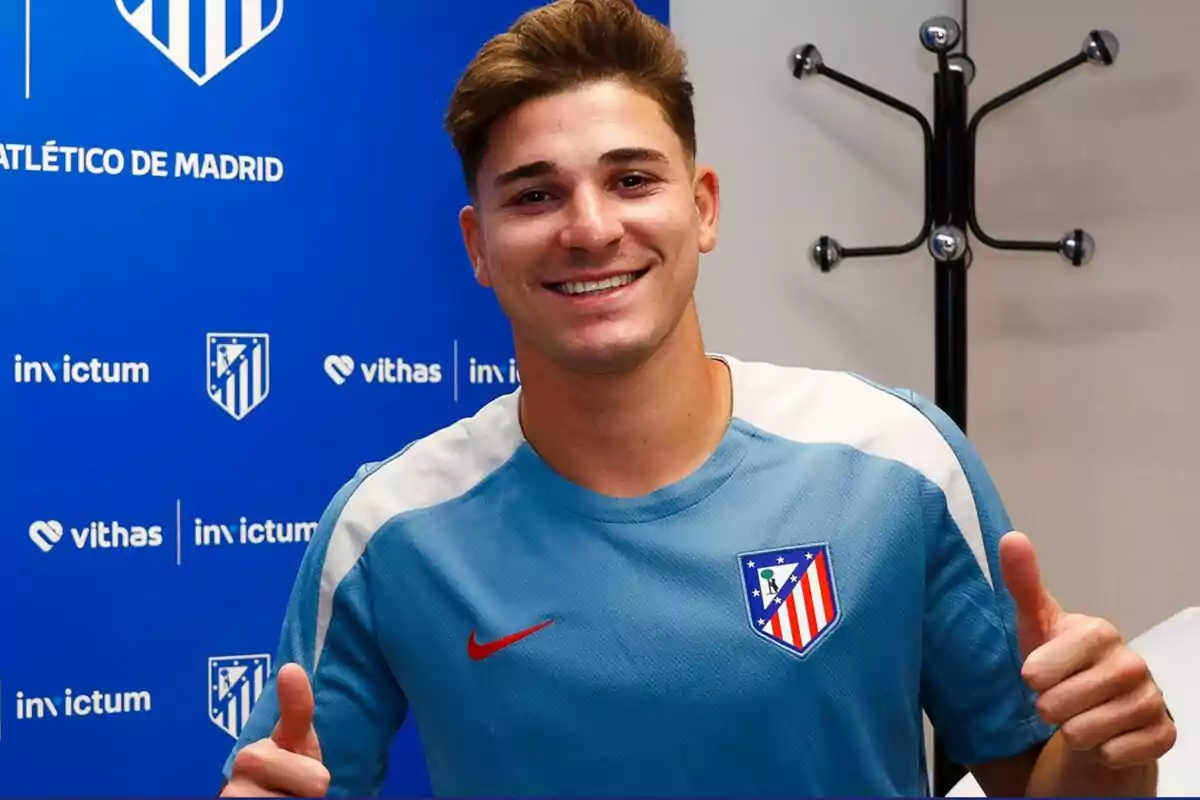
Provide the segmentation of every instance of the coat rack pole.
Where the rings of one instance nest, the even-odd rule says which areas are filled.
[[[958,257],[946,261],[934,260],[935,290],[935,403],[965,432],[967,419],[967,286],[970,249],[960,248]],[[966,155],[966,91],[963,72],[951,70],[934,76],[935,158],[932,173],[936,178],[931,189],[934,222],[961,230],[967,228],[968,166]]]

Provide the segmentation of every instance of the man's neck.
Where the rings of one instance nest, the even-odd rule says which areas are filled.
[[[535,451],[559,474],[584,488],[615,497],[637,497],[684,478],[704,463],[724,437],[732,410],[731,378],[726,364],[708,357],[697,337],[695,341],[672,342],[633,372],[616,375],[564,375],[559,371],[534,369],[528,377],[523,368],[520,411],[523,433]]]

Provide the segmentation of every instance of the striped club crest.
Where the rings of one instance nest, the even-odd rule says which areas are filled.
[[[270,391],[270,358],[269,335],[261,333],[210,333],[207,337],[207,389],[209,398],[239,422],[265,401]]]
[[[251,714],[262,692],[270,673],[271,658],[267,653],[252,655],[212,657],[208,659],[209,687],[209,719],[236,740],[239,737]]]
[[[771,642],[800,656],[807,655],[837,625],[840,611],[828,544],[821,543],[759,552],[739,554],[739,558],[751,626],[757,634]]]
[[[192,80],[202,86],[267,37],[278,27],[282,18],[284,0],[116,0],[117,8],[124,19]]]

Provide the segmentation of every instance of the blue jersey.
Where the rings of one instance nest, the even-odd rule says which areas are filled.
[[[690,476],[643,497],[614,499],[575,485],[552,470],[523,438],[517,411],[518,390],[378,463],[365,466],[337,493],[305,555],[286,614],[277,661],[303,664],[314,682],[315,724],[336,796],[380,792],[392,737],[410,714],[416,722],[436,795],[606,795],[921,795],[927,793],[922,712],[926,711],[954,760],[968,765],[1019,753],[1050,736],[1021,678],[1013,606],[1000,577],[996,543],[1011,525],[994,486],[964,435],[938,409],[914,393],[889,390],[852,374],[752,363],[722,356],[732,373],[733,418],[715,453]],[[277,701],[270,681],[234,749],[271,734]]]

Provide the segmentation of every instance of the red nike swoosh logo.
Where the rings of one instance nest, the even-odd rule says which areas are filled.
[[[479,643],[476,639],[476,634],[473,629],[470,634],[467,645],[468,656],[475,661],[483,660],[518,641],[531,635],[551,624],[554,620],[546,620],[538,624],[488,643]]]

